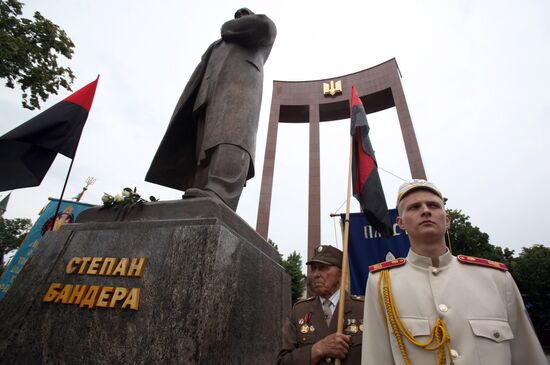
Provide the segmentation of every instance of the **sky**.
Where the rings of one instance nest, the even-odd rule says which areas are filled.
[[[519,251],[534,244],[550,245],[545,226],[545,210],[550,200],[549,178],[550,154],[550,95],[547,90],[550,83],[550,2],[544,0],[482,1],[457,0],[395,1],[259,1],[237,2],[232,0],[200,2],[183,1],[101,0],[28,0],[23,8],[25,18],[37,11],[64,29],[76,45],[73,59],[60,61],[75,73],[74,92],[101,75],[92,108],[81,138],[65,198],[76,197],[89,175],[97,179],[84,196],[83,201],[99,205],[103,193],[117,194],[125,187],[137,187],[138,193],[164,200],[180,199],[182,192],[143,181],[183,87],[209,44],[220,37],[220,28],[241,6],[269,16],[277,26],[277,39],[265,67],[263,96],[255,164],[257,173],[244,190],[237,213],[255,229],[273,80],[294,81],[333,78],[366,69],[395,57],[402,74],[402,83],[428,178],[437,185],[448,199],[447,207],[464,211],[474,225],[490,236],[490,243]],[[308,132],[307,124],[279,124],[269,235],[285,256],[295,251],[307,256]],[[328,214],[345,210],[348,157],[349,120],[321,122],[321,243],[342,246],[338,223]],[[370,135],[376,154],[388,206],[393,208],[399,184],[411,177],[395,108],[369,115]],[[49,197],[59,196],[71,160],[59,154],[40,186],[13,190],[5,218],[27,217],[35,221]],[[21,108],[20,91],[0,86],[0,136],[40,113]],[[42,105],[42,111],[67,97],[71,93],[63,89]],[[359,212],[359,205],[353,200],[350,211]]]

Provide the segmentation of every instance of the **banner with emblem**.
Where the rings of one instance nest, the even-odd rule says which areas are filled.
[[[397,226],[396,221],[398,214],[397,209],[389,210],[390,218],[393,229],[393,235],[388,238],[383,238],[367,220],[364,214],[360,213],[354,213],[350,214],[348,247],[349,253],[350,283],[351,294],[364,296],[367,279],[369,273],[368,266],[378,263],[400,257],[406,257],[410,246],[409,240],[407,234]],[[341,220],[345,219],[345,215],[341,214]]]
[[[54,216],[59,199],[49,198],[49,202],[42,210],[39,217],[27,235],[14,256],[9,263],[0,279],[0,300],[2,300],[5,294],[27,261],[36,250],[43,235],[53,227],[53,230],[58,230],[64,223],[73,223],[78,215],[83,211],[95,205],[85,203],[62,200],[59,211],[55,219]]]

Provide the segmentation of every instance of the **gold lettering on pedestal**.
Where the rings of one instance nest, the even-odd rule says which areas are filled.
[[[82,262],[81,263],[80,268],[78,272],[80,274],[84,274],[85,271],[89,262],[90,262],[92,258],[90,257],[85,257],[81,258]]]
[[[67,274],[94,275],[118,276],[139,277],[143,275],[147,261],[147,257],[131,258],[121,258],[85,257],[73,257],[68,263],[65,270]]]
[[[59,283],[52,283],[49,288],[43,299],[44,302],[50,302],[54,300],[57,296],[59,294],[59,290],[63,287],[63,285]]]
[[[96,303],[96,306],[99,307],[107,308],[109,304],[110,297],[114,289],[114,287],[102,287],[100,294]]]
[[[67,304],[69,300],[73,287],[73,285],[67,284],[69,285],[65,285],[54,301],[56,303],[62,303]]]
[[[101,262],[102,264],[103,258],[99,257],[94,257],[94,259],[93,257],[86,273],[88,275],[97,275]]]
[[[99,275],[111,275],[111,273],[113,270],[116,264],[116,258],[105,258],[103,262],[103,264],[100,270]]]
[[[75,273],[82,262],[82,261],[79,257],[75,257],[71,259],[67,265],[66,269],[66,273],[68,274],[72,274]]]
[[[111,275],[116,276],[114,275],[126,276],[126,274],[128,267],[128,258],[122,258],[118,263],[115,269],[112,273]]]
[[[110,308],[114,308],[116,304],[116,302],[123,300],[127,295],[128,293],[128,289],[124,288],[115,288],[115,290],[110,303],[109,306]]]
[[[87,307],[91,309],[94,308],[97,298],[97,296],[101,287],[99,286],[90,286],[84,297],[80,303],[80,308]]]
[[[70,296],[68,304],[80,304],[81,301],[88,287],[87,285],[76,285],[73,290]]]
[[[51,302],[59,304],[68,304],[77,305],[81,308],[116,308],[138,310],[141,296],[141,288],[131,288],[107,286],[52,283],[41,301],[46,302]],[[70,275],[109,276],[134,277],[143,277],[147,263],[147,257],[128,258],[96,257],[74,257],[70,259],[65,268],[65,272]]]
[[[145,265],[147,260],[146,258],[133,258],[131,261],[130,266],[127,273],[127,276],[131,276],[140,277],[143,275],[145,269]]]
[[[140,296],[140,288],[132,288],[121,308],[126,309],[124,308],[129,308],[134,310],[138,310],[139,306]]]

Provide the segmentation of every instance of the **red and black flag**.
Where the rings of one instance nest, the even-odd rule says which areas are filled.
[[[72,159],[74,158],[82,131],[92,104],[99,76],[96,80],[82,88],[65,99],[26,122],[0,137],[0,191],[40,185],[58,152]]]
[[[369,137],[369,127],[365,110],[361,101],[357,94],[355,86],[352,86],[352,94],[350,99],[351,121],[351,132],[353,143],[352,167],[353,179],[353,195],[360,203],[361,209],[366,216],[368,221],[382,236],[387,237],[391,236],[393,232],[386,202],[380,178],[378,172],[375,156]]]

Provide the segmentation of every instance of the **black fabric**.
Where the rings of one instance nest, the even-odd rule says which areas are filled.
[[[363,186],[360,196],[361,196],[360,201],[362,210],[366,217],[368,222],[384,237],[390,237],[393,235],[393,231],[387,206],[379,175],[377,168],[375,168],[371,173]]]
[[[8,190],[39,185],[53,162],[58,152],[70,158],[74,158],[81,134],[89,112],[81,106],[70,102],[62,101],[0,137],[0,191]]]
[[[358,103],[351,106],[351,133],[353,136],[352,172],[353,178],[353,195],[360,202],[361,208],[369,223],[384,237],[390,237],[393,233],[388,210],[378,170],[374,151],[369,136],[370,129],[368,123],[365,110],[359,98],[355,95],[356,99]]]

